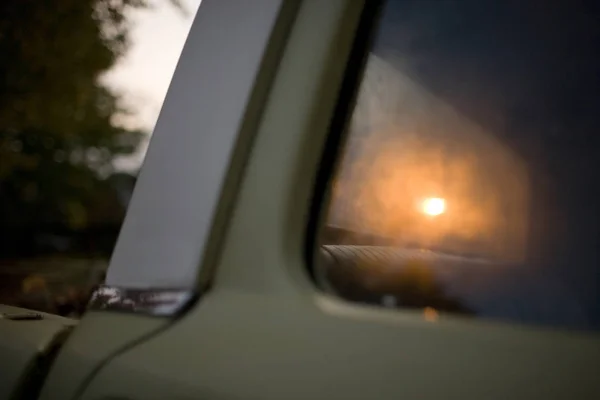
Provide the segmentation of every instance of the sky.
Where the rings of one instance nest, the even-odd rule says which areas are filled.
[[[151,132],[156,122],[173,74],[196,12],[202,0],[180,0],[188,14],[184,15],[165,1],[157,1],[157,5],[150,9],[133,11],[130,16],[132,23],[131,37],[132,45],[125,57],[103,78],[107,84],[123,94],[127,106],[134,110],[133,117],[125,121],[128,126],[139,128]],[[147,140],[133,157],[117,160],[116,165],[118,169],[133,170],[139,168],[147,147]]]

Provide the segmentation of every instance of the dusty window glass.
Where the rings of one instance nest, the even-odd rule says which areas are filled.
[[[0,303],[69,316],[78,316],[83,312],[92,289],[102,280],[132,192],[148,139],[151,133],[193,18],[201,0],[69,0],[35,1],[9,0],[0,3]]]
[[[321,233],[321,256],[316,266],[322,288],[355,302],[421,310],[426,319],[434,319],[445,313],[559,327],[596,330],[600,328],[600,206],[600,187],[597,173],[600,169],[600,7],[594,2],[439,0],[387,0],[365,66],[340,162],[333,180],[325,227]]]

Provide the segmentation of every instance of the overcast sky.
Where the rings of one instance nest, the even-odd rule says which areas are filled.
[[[127,103],[135,110],[135,116],[127,123],[151,132],[157,119],[175,68],[192,23],[195,14],[202,0],[181,0],[188,13],[187,17],[164,1],[156,2],[161,5],[148,10],[136,11],[130,15],[134,26],[131,33],[132,45],[128,53],[118,65],[105,78],[109,85],[124,93]],[[119,160],[118,167],[128,169],[136,169],[142,161],[146,146],[144,145],[136,155],[127,160]]]

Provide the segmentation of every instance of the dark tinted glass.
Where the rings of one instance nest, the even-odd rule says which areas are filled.
[[[600,191],[598,175],[600,168],[600,15],[597,1],[567,1],[387,0],[362,79],[343,156],[335,176],[326,227],[322,234],[323,260],[320,264],[324,286],[341,296],[354,301],[426,310],[427,317],[444,311],[461,314],[580,329],[600,329],[599,255]]]

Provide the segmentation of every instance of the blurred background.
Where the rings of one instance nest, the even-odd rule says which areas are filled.
[[[125,213],[148,142],[190,27],[201,0],[4,0],[0,7],[0,302],[68,316],[80,316],[92,289],[102,280]]]

